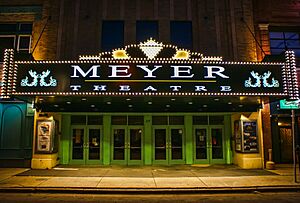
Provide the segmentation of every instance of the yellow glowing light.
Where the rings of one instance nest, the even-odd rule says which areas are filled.
[[[173,55],[173,59],[189,59],[190,55],[190,53],[188,51],[184,50],[177,50],[174,56]]]
[[[114,59],[128,59],[131,58],[127,55],[126,51],[121,49],[116,49],[118,50],[113,51],[112,55]]]

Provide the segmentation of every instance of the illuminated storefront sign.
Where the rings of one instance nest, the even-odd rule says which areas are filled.
[[[6,51],[7,60],[4,69],[4,75],[5,81],[1,91],[1,96],[10,95],[221,95],[250,95],[283,96],[298,97],[298,87],[291,82],[295,79],[296,75],[293,75],[294,68],[289,60],[284,63],[223,62],[221,57],[205,57],[201,54],[183,50],[171,45],[164,45],[153,40],[148,40],[147,42],[136,45],[131,45],[127,46],[123,49],[118,49],[111,52],[105,52],[95,56],[80,56],[80,60],[74,61],[13,61],[13,51]],[[288,52],[288,57],[293,57]]]
[[[280,100],[280,109],[298,109],[300,108],[299,104],[299,100],[291,101],[287,101],[285,98],[284,100]]]

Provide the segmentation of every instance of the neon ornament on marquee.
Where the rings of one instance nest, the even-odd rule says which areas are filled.
[[[57,80],[50,76],[48,84],[45,80],[45,78],[49,76],[50,72],[49,70],[43,71],[42,74],[37,74],[37,72],[32,70],[29,70],[28,72],[29,74],[33,79],[31,83],[29,83],[29,79],[28,76],[21,80],[21,86],[26,87],[34,87],[38,86],[38,81],[39,81],[39,86],[49,87],[50,86],[54,87],[57,86]],[[40,80],[38,80],[39,78]]]
[[[272,73],[269,71],[262,74],[264,75],[260,75],[256,72],[252,71],[251,72],[252,77],[256,79],[256,81],[253,85],[252,82],[252,80],[249,76],[249,79],[245,81],[245,87],[261,87],[263,84],[263,87],[279,87],[279,83],[277,79],[276,81],[273,76],[272,81],[271,85],[270,83],[269,85],[268,80],[269,79]],[[262,79],[262,83],[261,81]]]

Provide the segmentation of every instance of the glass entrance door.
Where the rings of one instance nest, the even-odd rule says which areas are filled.
[[[210,162],[208,160],[208,128],[204,127],[198,127],[194,129],[194,159],[199,163],[206,163]]]
[[[96,127],[88,126],[90,127],[82,126],[72,126],[71,131],[72,138],[71,157],[71,164],[101,164],[101,144],[102,146],[101,137],[101,130],[99,127],[95,126]]]
[[[193,131],[194,135],[194,162],[197,163],[209,164],[218,163],[225,163],[224,154],[224,131],[222,126],[196,126]]]
[[[142,164],[142,145],[142,140],[143,136],[142,132],[142,127],[133,127],[121,126],[119,127],[113,127],[112,132],[112,163],[128,165],[138,164]]]
[[[184,142],[183,127],[171,127],[167,128],[163,127],[161,128],[157,127],[153,129],[153,145],[154,151],[153,149],[154,164],[183,164],[184,162]]]

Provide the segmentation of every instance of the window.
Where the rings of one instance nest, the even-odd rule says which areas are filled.
[[[101,116],[88,116],[88,120],[86,121],[88,121],[88,125],[102,125],[103,123],[103,117]]]
[[[208,125],[208,116],[193,116],[193,125]]]
[[[224,125],[224,116],[209,116],[209,125]]]
[[[71,124],[74,125],[85,125],[86,123],[86,116],[82,115],[75,115],[71,116]]]
[[[111,51],[112,49],[119,48],[124,46],[124,22],[122,21],[103,21],[102,28],[102,41],[101,45],[102,47],[102,51]]]
[[[288,49],[294,50],[296,55],[296,56],[300,57],[300,36],[299,38],[300,32],[300,28],[296,29],[292,28],[275,28],[270,27],[270,33],[269,31],[270,40],[270,44],[271,54],[275,55],[279,55],[280,54],[284,51]]]
[[[128,125],[144,125],[144,117],[142,116],[128,116]]]
[[[171,21],[170,28],[171,43],[179,47],[180,48],[192,49],[192,22],[188,21]]]
[[[127,116],[112,116],[111,119],[111,124],[114,125],[127,125]]]
[[[169,125],[184,125],[184,116],[169,116]]]
[[[155,125],[168,125],[168,117],[166,116],[152,116],[152,124]]]
[[[11,48],[16,50],[19,52],[29,53],[30,51],[31,43],[32,27],[32,23],[0,23],[0,52],[1,56],[3,56],[5,48],[6,49],[7,49]],[[1,57],[0,61],[3,57]]]
[[[158,22],[156,21],[137,21],[136,26],[136,41],[137,43],[145,41],[150,38],[152,38],[157,40],[159,39],[158,32]]]

